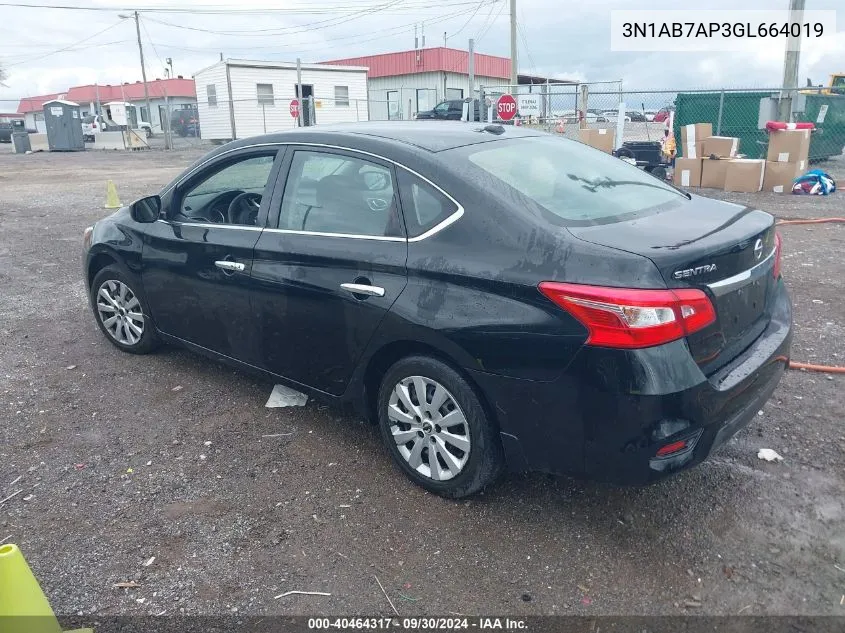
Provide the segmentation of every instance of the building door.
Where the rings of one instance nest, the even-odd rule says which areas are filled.
[[[295,92],[300,101],[300,106],[302,109],[302,121],[304,126],[316,125],[316,121],[313,94],[313,85],[306,84],[302,84],[302,95],[299,94],[299,87],[298,83],[295,87]]]
[[[387,92],[388,120],[398,120],[402,119],[401,104],[398,90],[392,90]]]

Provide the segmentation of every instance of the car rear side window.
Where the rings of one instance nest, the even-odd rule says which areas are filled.
[[[397,170],[397,176],[407,232],[409,237],[416,237],[426,232],[456,212],[458,208],[454,202],[434,187],[420,178],[401,168]]]
[[[296,151],[293,156],[282,199],[279,228],[287,230],[345,235],[380,237],[399,237],[403,235],[397,207],[392,170],[386,166],[348,155],[314,151]]]
[[[580,224],[615,221],[651,211],[663,205],[687,201],[684,194],[645,172],[619,159],[580,143],[547,136],[537,136],[519,139],[509,142],[482,144],[481,149],[469,148],[467,157],[471,163],[487,172],[497,180],[539,205],[565,223]]]

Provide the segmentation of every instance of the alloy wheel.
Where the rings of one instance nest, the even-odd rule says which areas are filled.
[[[140,303],[133,291],[123,282],[111,279],[102,283],[98,290],[96,300],[97,314],[105,329],[112,338],[120,344],[129,346],[136,345],[141,339],[144,332],[145,322]]]
[[[422,376],[410,376],[397,383],[391,393],[387,412],[391,434],[400,454],[412,469],[434,481],[446,481],[454,478],[462,471],[469,457],[471,442],[467,419],[452,394],[441,383]]]

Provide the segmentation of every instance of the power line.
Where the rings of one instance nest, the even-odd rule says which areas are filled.
[[[153,18],[146,18],[152,22],[176,28],[193,31],[229,36],[274,37],[284,34],[288,35],[302,33],[318,29],[304,28],[323,24],[322,28],[347,23],[356,19],[385,10],[396,4],[402,0],[392,0],[389,2],[328,19],[290,27],[281,27],[274,29],[249,30],[243,31],[223,31],[182,25]],[[266,31],[273,31],[272,34]]]
[[[61,48],[36,57],[23,60],[7,65],[9,67],[17,66],[22,64],[40,60],[58,53],[67,51],[72,48],[78,45],[93,39],[98,36],[123,23],[123,18],[119,22],[115,23],[96,33],[83,39]]]
[[[393,37],[413,31],[413,26],[421,22],[416,22],[381,30],[377,36],[361,38],[361,34],[325,39],[324,42],[345,42],[334,46],[321,46],[317,48],[303,50],[295,44],[284,46],[273,45],[257,46],[249,45],[241,47],[226,47],[232,50],[252,51],[257,50],[271,50],[280,51],[284,49],[293,49],[300,53],[307,53],[328,50],[349,44],[360,44],[385,39],[385,33]],[[219,51],[221,45],[213,44],[203,48],[189,47],[160,43],[159,46],[165,49],[204,53],[210,51]],[[474,9],[464,9],[464,10],[422,21],[428,24],[433,24],[466,14]],[[355,40],[350,42],[347,40]]]
[[[503,12],[505,7],[504,1],[500,6],[499,10],[496,15],[489,23],[486,27],[486,29],[482,28],[483,32],[476,36],[476,44],[480,42],[483,37],[487,34],[495,23],[499,18]],[[491,11],[489,15],[492,15],[492,5],[491,7]]]
[[[360,3],[343,5],[332,5],[317,7],[309,4],[298,7],[276,8],[244,8],[220,6],[210,7],[197,6],[187,7],[174,7],[152,6],[135,7],[91,6],[25,3],[5,2],[0,2],[0,6],[35,9],[49,9],[102,12],[138,11],[148,13],[172,13],[244,15],[280,14],[305,15],[336,14],[338,10],[369,10],[383,5],[374,5],[361,9]],[[439,9],[444,5],[429,0],[416,3],[406,2],[396,9],[403,11],[410,9],[416,10]],[[464,6],[477,4],[475,0],[453,2],[450,6]],[[391,6],[398,3],[390,1]]]

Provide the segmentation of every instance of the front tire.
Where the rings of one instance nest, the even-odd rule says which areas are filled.
[[[117,265],[110,265],[99,271],[92,282],[90,300],[97,324],[110,342],[123,351],[136,354],[146,354],[156,348],[159,342],[144,299],[138,292],[138,282],[125,273]]]
[[[473,495],[493,482],[502,471],[504,462],[498,431],[488,417],[476,392],[466,380],[451,367],[433,358],[422,356],[413,356],[398,361],[384,375],[378,397],[378,419],[383,439],[393,459],[411,480],[427,490],[447,498],[459,498]]]

